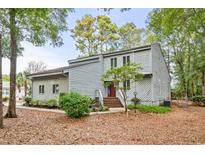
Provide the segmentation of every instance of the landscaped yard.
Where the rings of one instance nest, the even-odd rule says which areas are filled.
[[[5,128],[0,130],[0,144],[205,144],[205,108],[192,106],[187,108],[180,108],[174,107],[173,111],[165,114],[145,113],[137,112],[135,115],[134,111],[129,112],[128,118],[125,113],[106,114],[100,115],[95,115],[78,119],[71,119],[60,113],[56,113],[17,109],[18,117],[17,119],[4,119]]]

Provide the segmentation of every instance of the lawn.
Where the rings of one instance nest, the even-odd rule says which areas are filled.
[[[173,111],[163,114],[147,113],[143,113],[139,111],[135,114],[134,111],[129,112],[129,117],[124,113],[120,113],[97,115],[93,115],[88,117],[84,117],[80,119],[71,119],[60,113],[56,113],[17,109],[18,118],[14,119],[4,119],[5,128],[0,130],[0,144],[205,144],[205,108],[200,107],[191,106],[187,108],[180,108],[174,107]],[[5,107],[3,111],[7,111]]]

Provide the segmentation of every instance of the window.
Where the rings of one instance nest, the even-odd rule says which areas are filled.
[[[117,58],[111,58],[111,68],[117,67]]]
[[[127,90],[130,90],[130,80],[126,80],[128,81],[124,81],[123,84],[123,88]]]
[[[39,94],[44,94],[44,85],[39,85]]]
[[[53,94],[55,94],[59,93],[59,84],[54,84],[53,87]]]
[[[131,63],[130,62],[130,56],[123,56],[123,65]]]

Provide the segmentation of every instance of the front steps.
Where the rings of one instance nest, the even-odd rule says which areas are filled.
[[[119,98],[115,97],[105,97],[103,98],[104,106],[105,106],[109,108],[119,108],[123,107],[123,106],[120,101]]]

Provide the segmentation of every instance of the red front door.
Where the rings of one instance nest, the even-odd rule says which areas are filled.
[[[116,87],[115,89],[114,84],[111,84],[108,88],[108,92],[109,90],[108,95],[110,97],[116,97]]]

